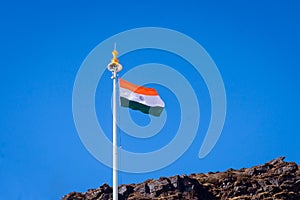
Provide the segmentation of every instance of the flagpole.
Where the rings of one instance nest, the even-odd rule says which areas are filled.
[[[113,86],[113,200],[118,200],[118,156],[117,137],[117,88],[117,72],[121,71],[122,70],[122,66],[117,58],[118,53],[115,45],[115,48],[113,52],[112,51],[113,57],[111,61],[107,66],[108,70],[112,72]]]
[[[117,141],[117,136],[116,113],[116,74],[116,70],[114,70],[113,73],[113,200],[118,200],[118,162]]]

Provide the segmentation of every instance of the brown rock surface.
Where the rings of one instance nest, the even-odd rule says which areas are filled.
[[[168,177],[162,177],[157,180],[148,180],[143,183],[123,185],[119,186],[119,200],[148,200],[152,199],[169,200],[181,199],[202,200],[258,200],[262,199],[269,200],[279,199],[286,200],[300,200],[300,170],[298,165],[293,162],[284,162],[284,156],[270,161],[262,165],[255,166],[250,168],[243,168],[239,170],[229,169],[224,172],[192,174],[188,176],[185,175]],[[91,189],[86,192],[81,193],[77,192],[72,192],[64,196],[61,200],[107,200],[112,199],[112,189],[108,184],[104,184],[96,189]]]

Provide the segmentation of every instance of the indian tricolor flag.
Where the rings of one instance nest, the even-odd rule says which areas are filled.
[[[139,86],[131,83],[123,79],[119,78],[119,88],[120,102],[121,106],[130,108],[135,110],[139,110],[144,113],[149,114],[156,116],[160,116],[161,112],[163,111],[164,107],[165,106],[163,101],[156,90],[152,88],[148,88],[143,86]]]

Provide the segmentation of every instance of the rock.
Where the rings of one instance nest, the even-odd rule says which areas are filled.
[[[119,187],[119,193],[121,197],[121,199],[127,199],[131,193],[132,194],[134,191],[134,187],[130,185],[123,185]]]
[[[153,199],[170,200],[185,200],[183,199],[196,200],[257,200],[261,199],[268,200],[278,199],[289,200],[300,200],[300,173],[299,166],[293,162],[285,162],[283,157],[279,157],[263,164],[249,168],[243,168],[239,170],[229,169],[224,172],[213,172],[196,174],[167,177],[162,177],[156,180],[148,180],[143,183],[123,185],[119,186],[119,200],[149,200]],[[62,200],[108,200],[112,199],[112,189],[108,184],[104,184],[96,189],[90,189],[86,192],[72,192],[64,196]]]
[[[76,192],[72,192],[62,198],[64,200],[83,200],[85,199],[85,195],[81,193]]]
[[[136,185],[136,187],[134,187],[134,192],[138,193],[142,195],[145,195],[150,194],[150,190],[148,185],[146,184],[148,183],[144,183]]]
[[[147,184],[149,188],[151,196],[152,197],[157,197],[161,195],[163,193],[168,193],[166,192],[174,190],[174,188],[170,182],[170,180],[166,178],[161,178],[158,180],[154,180],[150,182]]]
[[[284,156],[280,156],[282,157],[276,158],[266,163],[272,165],[274,165],[272,166],[277,165],[281,163],[285,163],[284,162],[285,157]]]
[[[295,181],[293,190],[294,192],[298,192],[299,194],[300,188],[300,179],[296,180],[298,181]]]

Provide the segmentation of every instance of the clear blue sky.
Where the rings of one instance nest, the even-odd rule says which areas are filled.
[[[191,146],[183,156],[169,167],[151,173],[141,174],[120,173],[120,183],[142,182],[147,179],[173,175],[225,170],[229,168],[249,167],[282,155],[286,156],[286,160],[300,162],[299,94],[300,56],[300,3],[296,1],[285,2],[276,0],[226,1],[114,1],[56,1],[46,2],[30,1],[8,1],[0,3],[0,51],[1,61],[0,86],[2,94],[0,100],[1,109],[0,130],[0,192],[3,199],[21,200],[56,199],[71,191],[85,191],[90,188],[95,188],[106,182],[111,184],[111,169],[103,165],[92,156],[81,143],[74,124],[72,113],[72,96],[73,86],[77,72],[88,53],[102,41],[115,34],[129,29],[148,26],[163,27],[179,31],[191,37],[203,46],[216,63],[224,81],[227,98],[227,116],[222,134],[214,149],[203,159],[198,159],[198,152],[204,137],[200,132]],[[131,68],[130,64],[138,64],[163,61],[170,65],[174,60],[169,54],[156,52],[138,52],[123,57],[124,71]],[[201,116],[204,120],[202,129],[206,129],[210,115],[208,92],[204,96]],[[111,91],[110,74],[107,72],[100,82],[102,88]],[[173,136],[167,130],[161,138],[162,144]],[[147,148],[156,149],[161,143],[149,142]],[[134,141],[142,153],[144,141]],[[141,124],[146,117],[133,114]],[[104,126],[110,127],[110,117],[108,113]],[[101,114],[100,99],[96,107]],[[184,70],[188,77],[194,71]]]

